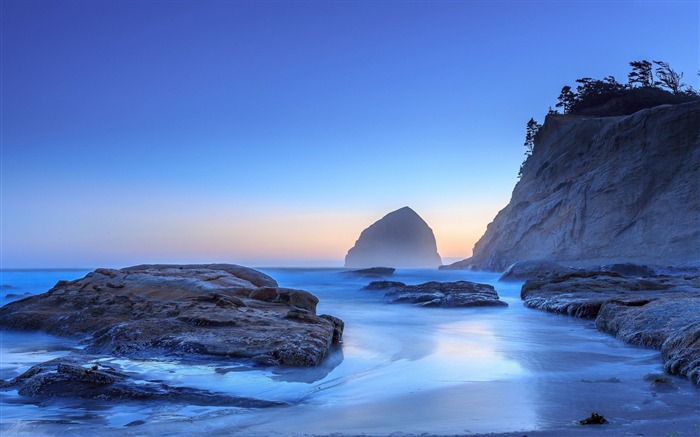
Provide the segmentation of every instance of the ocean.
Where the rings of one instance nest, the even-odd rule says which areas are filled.
[[[280,286],[307,290],[319,298],[318,312],[340,317],[346,323],[343,342],[316,368],[252,368],[236,362],[208,361],[133,360],[103,356],[103,361],[144,379],[251,398],[281,402],[281,406],[258,408],[199,406],[150,401],[116,403],[59,399],[39,403],[6,389],[0,401],[0,433],[4,435],[183,435],[297,436],[306,435],[458,435],[480,433],[580,431],[577,421],[597,411],[612,423],[601,429],[614,435],[635,426],[640,430],[658,423],[682,423],[698,431],[700,391],[684,379],[672,377],[672,384],[659,388],[644,379],[645,375],[664,372],[659,351],[627,345],[595,329],[594,322],[525,308],[519,298],[520,283],[499,283],[497,274],[480,272],[398,269],[391,279],[409,284],[436,281],[465,280],[493,284],[508,308],[420,308],[407,304],[387,304],[379,291],[361,290],[371,279],[345,274],[344,269],[259,268],[279,282]],[[0,378],[13,378],[34,364],[81,349],[80,341],[37,333],[0,330]],[[82,278],[89,270],[6,270],[2,273],[0,296],[2,304],[50,289],[58,280]]]

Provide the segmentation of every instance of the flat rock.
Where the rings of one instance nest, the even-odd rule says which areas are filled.
[[[505,302],[501,301],[493,286],[487,284],[483,284],[466,281],[444,282],[429,282],[417,285],[407,285],[401,282],[393,281],[374,281],[363,289],[370,290],[380,290],[385,292],[384,296],[389,302],[410,303],[423,307],[467,307],[490,306],[508,306]]]
[[[61,281],[48,292],[10,303],[0,308],[0,325],[7,328],[44,331],[55,335],[85,338],[85,353],[142,358],[162,356],[185,357],[192,354],[221,357],[249,358],[261,364],[272,365],[315,366],[322,360],[332,345],[340,341],[342,334],[342,320],[316,315],[317,298],[306,291],[278,287],[274,279],[260,272],[241,266],[222,264],[205,265],[143,265],[116,270],[98,269],[75,281]]]
[[[651,278],[628,277],[615,272],[586,271],[565,275],[539,278],[527,281],[522,287],[521,294],[525,306],[579,317],[594,318],[598,330],[611,333],[625,342],[660,349],[665,362],[665,368],[669,373],[684,375],[700,386],[700,276],[659,276]]]
[[[353,270],[342,272],[346,274],[351,274],[366,277],[375,277],[390,276],[394,274],[395,270],[394,268],[384,267],[373,267],[369,268]]]
[[[510,265],[500,277],[498,281],[520,281],[534,278],[539,276],[567,274],[576,272],[577,269],[559,264],[555,262],[544,260],[523,260]]]

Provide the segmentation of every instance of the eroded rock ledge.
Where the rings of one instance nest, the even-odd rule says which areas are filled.
[[[280,406],[285,403],[242,397],[238,397],[206,390],[184,387],[176,387],[157,381],[144,380],[120,371],[111,365],[102,363],[87,356],[58,358],[33,366],[22,374],[8,381],[0,381],[0,389],[17,389],[19,394],[44,403],[54,398],[66,398],[91,399],[105,401],[131,401],[156,400],[192,405],[209,406],[226,406],[250,408],[259,408]]]
[[[61,281],[48,292],[11,303],[0,308],[0,326],[16,329],[39,330],[56,335],[86,338],[85,353],[142,358],[200,355],[221,357],[248,358],[259,364],[272,365],[315,366],[324,358],[333,344],[341,341],[344,322],[332,316],[316,314],[317,297],[305,291],[279,287],[275,280],[262,273],[242,266],[224,264],[204,265],[143,265],[116,270],[98,269],[75,281]]]
[[[368,290],[380,290],[385,291],[384,297],[390,302],[412,303],[422,307],[465,307],[488,306],[508,306],[506,302],[500,300],[498,295],[493,286],[487,284],[483,284],[466,281],[444,282],[429,282],[417,285],[407,285],[401,282],[393,281],[374,281],[363,289]]]
[[[532,279],[525,282],[521,290],[521,297],[524,301],[525,306],[585,318],[594,318],[598,330],[611,333],[625,342],[660,349],[665,363],[665,370],[670,373],[685,376],[700,386],[700,276],[661,276],[645,278],[627,277],[616,272],[584,271],[569,274]]]

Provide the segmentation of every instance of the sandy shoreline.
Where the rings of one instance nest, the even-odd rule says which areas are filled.
[[[454,434],[450,435],[421,433],[417,434],[399,432],[375,435],[371,434],[339,434],[335,433],[322,435],[298,433],[289,435],[293,437],[420,437],[556,437],[627,436],[646,436],[650,437],[667,436],[700,436],[700,412],[694,417],[688,417],[674,420],[652,419],[625,424],[617,423],[611,423],[603,425],[581,425],[574,423],[568,426],[564,426],[543,430],[527,430],[507,432]]]

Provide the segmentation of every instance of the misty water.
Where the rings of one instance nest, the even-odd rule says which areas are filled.
[[[700,399],[697,388],[679,377],[660,388],[643,379],[646,374],[663,372],[659,351],[629,346],[595,329],[593,322],[524,308],[519,298],[520,283],[498,283],[496,274],[462,271],[400,270],[391,278],[411,285],[428,281],[467,280],[493,284],[509,308],[474,308],[456,309],[420,308],[407,304],[386,304],[381,292],[361,290],[371,279],[344,274],[341,269],[302,269],[264,268],[281,286],[304,289],[319,297],[318,312],[342,317],[346,325],[343,344],[317,368],[253,368],[240,361],[210,361],[132,360],[102,356],[100,360],[140,379],[283,403],[279,406],[264,408],[207,407],[157,402],[107,402],[64,399],[35,403],[18,395],[16,391],[4,391],[0,403],[1,435],[192,435],[207,432],[216,435],[245,435],[364,434],[368,435],[411,434],[459,434],[580,428],[575,422],[598,410],[612,423],[607,430],[665,420],[697,418]],[[42,334],[4,330],[1,334],[0,378],[13,378],[34,364],[81,349],[80,342]],[[77,279],[89,271],[2,271],[2,304],[49,289],[58,279]]]

